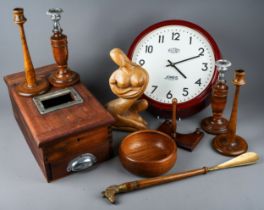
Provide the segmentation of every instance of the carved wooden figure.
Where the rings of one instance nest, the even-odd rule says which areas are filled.
[[[218,60],[216,63],[217,69],[219,72],[219,76],[218,81],[214,86],[212,92],[211,100],[211,104],[213,115],[202,120],[201,125],[204,131],[208,133],[217,135],[218,134],[222,134],[227,132],[228,121],[223,117],[222,117],[224,109],[226,104],[228,92],[228,87],[224,78],[224,73],[229,69],[227,68],[231,66],[231,62],[227,60]]]
[[[172,120],[165,120],[158,129],[158,130],[163,132],[167,134],[172,137],[175,141],[178,147],[180,147],[187,150],[192,151],[201,140],[204,135],[204,133],[198,128],[192,133],[187,134],[183,134],[176,132],[177,128],[176,115],[177,101],[178,100],[174,98],[172,101],[172,109],[173,107],[172,114]]]
[[[50,77],[49,76],[49,81],[53,86],[62,88],[64,87],[71,86],[76,83],[80,80],[79,74],[69,69],[67,64],[68,60],[68,45],[67,36],[61,32],[63,31],[60,26],[59,22],[61,18],[60,14],[64,11],[63,10],[59,8],[54,8],[56,9],[50,9],[47,13],[47,15],[50,15],[52,20],[54,21],[53,30],[53,34],[50,38],[53,52],[54,58],[58,67],[58,69],[56,72],[52,73]]]
[[[19,83],[16,87],[16,91],[19,95],[26,96],[31,96],[38,95],[44,93],[49,90],[49,84],[47,80],[43,78],[38,77],[37,79],[35,72],[35,71],[28,48],[25,34],[23,26],[27,19],[25,17],[23,8],[14,8],[13,11],[13,17],[14,21],[19,27],[20,36],[22,44],[23,53],[24,61],[25,81],[21,83]]]
[[[146,110],[148,106],[148,102],[144,99],[139,99],[143,94],[147,86],[149,80],[147,71],[140,66],[134,63],[132,63],[122,50],[116,48],[111,50],[110,55],[112,59],[119,67],[116,71],[113,72],[109,80],[110,87],[113,93],[120,98],[110,101],[106,106],[107,110],[112,114],[116,121],[113,128],[126,131],[134,131],[138,130],[147,129],[147,123],[139,114],[139,112]]]
[[[240,87],[241,86],[245,84],[245,74],[244,70],[236,70],[235,73],[235,77],[233,81],[232,82],[236,87],[235,95],[234,98],[232,111],[229,122],[228,127],[228,131],[226,134],[222,134],[214,138],[212,144],[214,149],[218,151],[220,153],[224,155],[231,156],[236,156],[246,152],[248,148],[247,142],[241,137],[236,135],[237,118],[238,108],[238,99],[239,95]]]

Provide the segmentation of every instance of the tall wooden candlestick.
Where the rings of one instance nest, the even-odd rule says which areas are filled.
[[[175,97],[172,101],[172,119],[170,120],[166,120],[162,123],[158,129],[158,130],[163,132],[167,134],[172,137],[175,141],[178,147],[180,147],[187,150],[192,151],[197,145],[201,140],[204,135],[204,134],[198,127],[194,132],[186,134],[178,133],[177,130],[176,114],[177,106],[177,100]]]
[[[15,23],[19,26],[20,38],[21,38],[23,53],[24,61],[25,81],[21,83],[16,86],[16,90],[19,95],[26,96],[32,96],[42,94],[46,92],[49,88],[49,84],[47,80],[43,78],[37,78],[35,72],[34,67],[31,60],[30,54],[28,48],[25,34],[23,26],[27,19],[25,17],[23,8],[16,8],[14,9],[13,10],[13,19]]]
[[[227,132],[228,121],[223,117],[222,118],[223,113],[226,103],[227,99],[228,87],[224,78],[224,73],[229,69],[227,68],[231,66],[231,62],[227,60],[218,60],[216,63],[217,69],[219,72],[219,76],[218,81],[214,86],[212,92],[211,100],[211,104],[213,115],[202,120],[201,122],[201,126],[207,133],[214,134],[222,134]]]
[[[233,105],[232,112],[230,118],[230,120],[228,126],[228,131],[226,134],[222,134],[214,138],[212,144],[214,149],[218,151],[220,153],[224,155],[231,156],[236,156],[246,152],[248,148],[247,142],[241,137],[237,135],[236,134],[237,119],[238,107],[238,102],[240,87],[241,86],[245,84],[245,72],[242,70],[236,70],[234,79],[232,82],[236,87]]]
[[[68,47],[67,36],[62,33],[63,30],[60,26],[59,22],[61,18],[61,14],[63,10],[59,8],[54,8],[56,9],[50,9],[46,14],[51,16],[52,21],[54,21],[53,30],[53,34],[50,39],[51,41],[52,48],[55,61],[58,67],[58,69],[56,72],[52,73],[50,77],[49,76],[49,81],[53,86],[62,88],[73,85],[73,84],[78,83],[80,79],[79,74],[69,69],[67,64],[68,60]]]

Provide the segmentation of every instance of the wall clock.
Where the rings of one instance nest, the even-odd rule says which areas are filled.
[[[193,23],[181,20],[168,20],[150,26],[137,36],[130,48],[128,54],[132,61],[144,67],[149,72],[149,83],[143,96],[149,101],[151,109],[154,113],[165,117],[169,115],[171,108],[172,110],[171,102],[173,98],[177,98],[178,102],[177,111],[177,116],[182,117],[191,116],[206,107],[209,103],[210,94],[212,85],[216,82],[218,73],[215,67],[215,61],[221,58],[220,52],[216,43],[210,34],[199,26]]]

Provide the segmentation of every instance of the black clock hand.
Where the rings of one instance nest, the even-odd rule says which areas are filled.
[[[184,76],[185,80],[187,78],[186,75],[183,74],[173,63],[169,60],[168,59],[169,65],[166,66],[170,66],[174,68],[178,71],[178,73],[182,75],[183,78]]]
[[[169,60],[168,59],[169,64],[167,65],[166,66],[166,67],[173,66],[173,63]]]
[[[171,63],[166,66],[169,66],[175,65],[189,60],[190,60],[200,57],[200,55],[196,55],[198,56],[194,56],[180,61],[174,63],[170,62]]]

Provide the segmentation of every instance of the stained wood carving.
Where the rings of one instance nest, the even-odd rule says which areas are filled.
[[[138,114],[148,108],[148,102],[144,99],[140,99],[144,92],[147,86],[149,80],[147,71],[140,66],[134,63],[132,63],[121,49],[116,48],[110,51],[110,55],[112,59],[119,67],[116,71],[113,72],[109,80],[109,84],[112,92],[120,98],[110,101],[106,106],[107,110],[112,114],[116,121],[114,125],[114,128],[119,130],[132,131],[147,129],[147,122]]]

